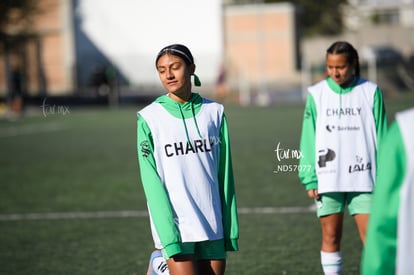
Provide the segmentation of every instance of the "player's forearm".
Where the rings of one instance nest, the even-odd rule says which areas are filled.
[[[166,190],[158,174],[156,164],[153,153],[153,146],[150,129],[143,118],[139,118],[138,122],[137,133],[138,158],[140,169],[141,180],[152,220],[163,247],[169,247],[170,253],[176,253],[177,250],[181,250],[179,246],[177,246],[180,241],[180,234],[174,222],[174,216]]]
[[[316,113],[316,107],[313,98],[311,94],[309,94],[305,107],[303,118],[302,130],[301,134],[300,145],[300,149],[302,156],[298,163],[300,167],[298,176],[302,183],[306,186],[306,190],[317,189],[317,179],[315,167],[315,146]]]
[[[222,210],[224,234],[225,242],[227,251],[234,251],[238,250],[238,246],[237,241],[239,237],[237,206],[236,197],[232,164],[230,144],[227,123],[225,117],[223,117],[220,134],[220,153],[219,176],[218,174],[220,194],[222,202]]]

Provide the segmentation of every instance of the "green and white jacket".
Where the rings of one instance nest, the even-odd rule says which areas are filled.
[[[402,275],[413,274],[414,268],[414,189],[414,108],[396,114],[396,118],[382,144],[380,148],[376,189],[375,188],[371,214],[368,227],[366,244],[364,250],[362,260],[362,274],[367,275],[375,274],[379,275],[398,274]]]
[[[181,243],[225,239],[226,251],[238,250],[238,220],[228,128],[222,105],[203,98],[194,92],[191,99],[183,104],[176,102],[166,95],[161,96],[138,113],[137,142],[139,163],[142,182],[150,215],[151,226],[155,247],[159,249],[164,249],[168,257],[172,256],[181,252]]]
[[[329,77],[310,87],[305,108],[300,145],[302,156],[300,162],[299,177],[302,183],[306,186],[306,190],[317,189],[319,193],[334,192],[372,192],[375,180],[377,144],[379,144],[383,135],[387,129],[387,120],[382,95],[377,85],[362,78],[356,78],[348,88],[342,88]]]

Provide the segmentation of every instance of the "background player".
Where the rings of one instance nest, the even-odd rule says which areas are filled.
[[[313,168],[299,171],[299,178],[306,188],[308,196],[317,202],[317,215],[320,221],[322,231],[321,260],[322,267],[325,274],[342,274],[342,256],[340,251],[343,223],[343,215],[346,204],[358,227],[360,239],[365,243],[365,235],[371,203],[371,194],[373,190],[376,171],[376,159],[377,147],[387,128],[387,120],[381,91],[376,84],[368,81],[361,77],[358,53],[350,43],[343,41],[337,41],[326,50],[326,66],[327,78],[308,88],[308,95],[304,114],[300,146],[303,156],[300,161],[300,166]]]

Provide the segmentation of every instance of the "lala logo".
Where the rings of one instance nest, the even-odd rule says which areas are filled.
[[[372,168],[372,166],[371,162],[368,162],[364,163],[363,158],[357,155],[356,157],[355,155],[356,161],[356,163],[352,165],[349,166],[348,171],[349,173],[360,172],[373,169]]]

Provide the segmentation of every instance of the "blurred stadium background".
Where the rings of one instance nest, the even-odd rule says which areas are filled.
[[[195,56],[198,73],[203,83],[199,93],[224,103],[230,127],[241,224],[240,251],[229,256],[228,274],[320,274],[319,254],[320,232],[311,204],[293,171],[274,173],[279,165],[296,165],[297,159],[291,158],[278,162],[275,153],[276,146],[289,150],[298,150],[305,87],[323,77],[325,49],[335,40],[347,40],[356,46],[360,54],[363,75],[378,83],[384,92],[389,121],[393,120],[395,112],[414,106],[414,1],[304,1],[202,1],[180,0],[175,1],[91,0],[3,0],[0,6],[0,274],[144,274],[150,253],[153,248],[136,158],[136,111],[163,92],[153,64],[156,54],[163,45],[178,42],[187,44]],[[360,244],[352,220],[347,217],[343,245],[345,274],[359,274]],[[12,100],[15,93],[22,94],[21,103]]]
[[[178,42],[188,45],[196,59],[197,71],[203,83],[200,92],[220,100],[226,100],[245,105],[259,105],[266,106],[281,102],[302,100],[307,86],[323,77],[325,50],[334,40],[348,40],[358,49],[365,76],[379,83],[386,94],[394,94],[414,90],[414,1],[360,0],[321,1],[313,3],[303,0],[279,1],[249,0],[223,0],[199,1],[181,0],[177,2],[124,0],[117,2],[106,0],[21,0],[17,1],[5,0],[0,3],[0,99],[3,104],[3,116],[11,104],[12,92],[18,90],[24,96],[23,103],[40,105],[45,97],[56,102],[72,100],[70,104],[93,103],[116,105],[153,97],[162,93],[153,64],[157,52],[165,45]]]

